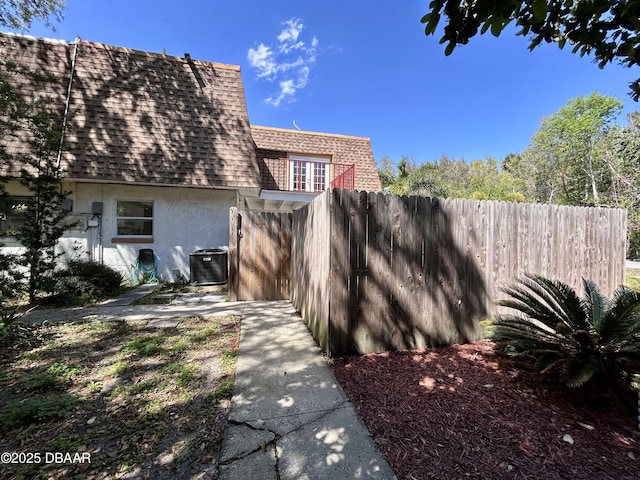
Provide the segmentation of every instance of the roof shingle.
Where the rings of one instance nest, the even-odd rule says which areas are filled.
[[[0,55],[58,78],[58,83],[44,82],[22,77],[19,86],[27,95],[44,95],[50,98],[55,112],[63,116],[71,80],[64,153],[61,159],[66,178],[71,180],[160,185],[198,186],[204,188],[260,188],[260,175],[257,158],[298,154],[331,156],[333,163],[355,164],[355,189],[379,192],[381,187],[369,138],[255,126],[250,128],[240,67],[146,52],[80,40],[68,42],[0,33]]]
[[[174,185],[219,188],[244,187],[259,187],[259,176],[250,129],[240,68],[236,66],[198,61],[110,46],[81,40],[76,43],[55,42],[27,37],[3,35],[1,48],[16,61],[57,76],[62,80],[48,91],[57,104],[64,106],[68,84],[75,58],[65,144],[67,148],[62,159],[66,177],[71,179],[113,182],[132,182],[155,185]]]

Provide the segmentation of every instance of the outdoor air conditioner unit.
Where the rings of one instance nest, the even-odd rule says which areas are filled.
[[[211,249],[205,249],[197,250],[190,254],[190,281],[198,285],[218,285],[226,283],[228,278],[228,252],[222,248],[213,248]]]

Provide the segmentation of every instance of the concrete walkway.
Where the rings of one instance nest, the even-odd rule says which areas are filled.
[[[114,299],[108,300],[92,307],[77,307],[54,309],[38,308],[25,315],[22,320],[28,323],[54,323],[85,320],[108,321],[148,321],[150,327],[165,327],[176,326],[182,318],[200,315],[224,315],[228,314],[241,315],[244,305],[240,302],[227,303],[225,299],[226,293],[205,293],[183,294],[170,304],[150,305],[130,305],[137,299],[149,294],[155,289],[160,287],[156,284],[144,284]]]
[[[181,296],[169,305],[130,305],[135,299],[151,292],[156,285],[144,285],[115,300],[109,301],[95,307],[45,310],[33,310],[22,319],[30,323],[74,321],[78,320],[147,321],[149,327],[175,327],[183,318],[191,316],[238,315],[242,316],[240,347],[228,425],[225,430],[219,463],[219,480],[290,480],[395,479],[394,474],[344,393],[300,317],[288,301],[225,302],[224,294],[197,294]]]
[[[368,431],[349,402],[301,319],[288,301],[275,302],[247,302],[243,313],[240,346],[235,385],[228,425],[224,433],[219,472],[220,480],[242,480],[387,479],[395,478],[393,472],[375,445]]]

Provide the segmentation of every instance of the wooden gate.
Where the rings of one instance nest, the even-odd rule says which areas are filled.
[[[291,213],[255,212],[242,210],[232,207],[230,211],[229,237],[230,261],[229,295],[231,301],[240,300],[270,300],[289,299],[290,289],[290,268],[292,229],[292,217]]]

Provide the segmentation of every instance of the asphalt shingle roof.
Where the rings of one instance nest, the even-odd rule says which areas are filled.
[[[73,71],[68,122],[65,140],[68,150],[63,153],[62,164],[68,179],[160,185],[197,186],[207,188],[258,187],[260,181],[250,129],[242,80],[239,67],[126,49],[80,40],[78,44],[2,34],[2,49],[16,61],[57,76],[61,82],[46,87],[57,105],[64,106],[73,64]]]
[[[57,78],[58,82],[45,82],[18,75],[13,80],[18,81],[23,92],[31,96],[40,95],[50,99],[52,109],[62,117],[68,99],[68,111],[64,150],[61,160],[65,178],[70,180],[213,188],[260,188],[259,159],[284,157],[293,154],[330,156],[334,163],[355,164],[355,189],[379,192],[381,187],[369,138],[256,126],[250,127],[240,67],[140,51],[81,40],[69,42],[0,33],[0,56]],[[14,140],[11,147],[20,149],[20,140]],[[3,174],[20,175],[5,169]]]

